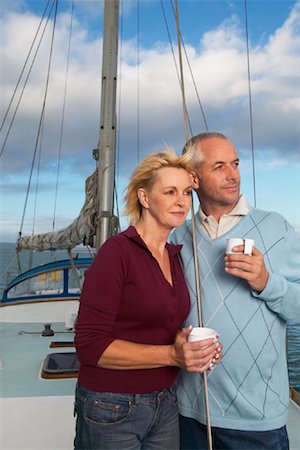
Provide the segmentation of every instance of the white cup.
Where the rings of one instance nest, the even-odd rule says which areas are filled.
[[[254,240],[246,238],[247,239],[237,238],[228,238],[227,241],[227,246],[226,253],[229,254],[240,254],[245,253],[243,254],[251,255],[252,253],[252,249],[254,244]],[[244,252],[234,252],[232,248],[239,245],[244,245]]]
[[[212,338],[216,340],[218,339],[219,335],[216,330],[210,328],[202,327],[194,327],[188,337],[188,342],[193,342],[202,340]]]

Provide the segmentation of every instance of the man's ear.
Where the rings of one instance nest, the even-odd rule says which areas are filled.
[[[143,188],[139,188],[137,192],[138,198],[141,205],[145,208],[149,208],[148,198],[146,190]]]
[[[192,184],[193,189],[197,190],[199,187],[199,179],[195,171],[191,171],[190,173]]]

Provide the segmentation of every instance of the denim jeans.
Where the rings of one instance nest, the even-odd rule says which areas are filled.
[[[286,427],[269,431],[242,431],[212,427],[213,450],[289,450],[289,444]],[[180,450],[207,450],[207,433],[206,426],[193,419],[179,415],[180,429]]]
[[[76,433],[74,444],[74,450],[179,450],[179,430],[177,400],[173,392],[167,389],[146,394],[99,393],[87,390],[77,384],[75,401],[76,425]]]

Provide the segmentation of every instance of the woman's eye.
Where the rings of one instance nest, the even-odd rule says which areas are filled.
[[[192,194],[192,190],[189,190],[185,192],[184,195],[189,196],[193,195]]]

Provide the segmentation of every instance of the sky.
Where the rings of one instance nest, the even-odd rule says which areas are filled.
[[[19,231],[24,235],[49,231],[66,227],[77,217],[84,201],[85,179],[96,169],[92,151],[98,146],[100,109],[103,1],[75,1],[69,64],[67,58],[72,0],[58,1],[57,16],[41,141],[36,145],[39,119],[42,108],[47,75],[53,19],[51,15],[31,71],[32,55],[22,70],[45,8],[48,1],[0,0],[0,119],[1,127],[0,190],[0,242],[15,242]],[[209,0],[178,0],[178,7],[181,32],[192,75],[184,57],[186,99],[193,135],[206,129],[192,81],[193,75],[209,129],[221,132],[228,136],[236,146],[241,160],[242,191],[252,205],[281,213],[296,229],[300,228],[300,1],[250,0],[246,1],[249,56],[249,69],[248,73],[245,9],[245,1]],[[180,154],[185,138],[180,90],[160,0],[125,0],[121,5],[120,17],[121,39],[119,50],[117,125],[117,188],[120,212],[123,207],[124,190],[134,167],[146,154],[170,146]],[[164,0],[163,4],[175,55],[178,64],[177,38],[171,2]],[[249,87],[251,91],[253,146],[252,150],[249,105]],[[123,230],[128,224],[123,217],[121,223]],[[26,90],[22,88],[27,77]],[[31,186],[27,187],[31,173]],[[14,91],[15,95],[8,110]]]

